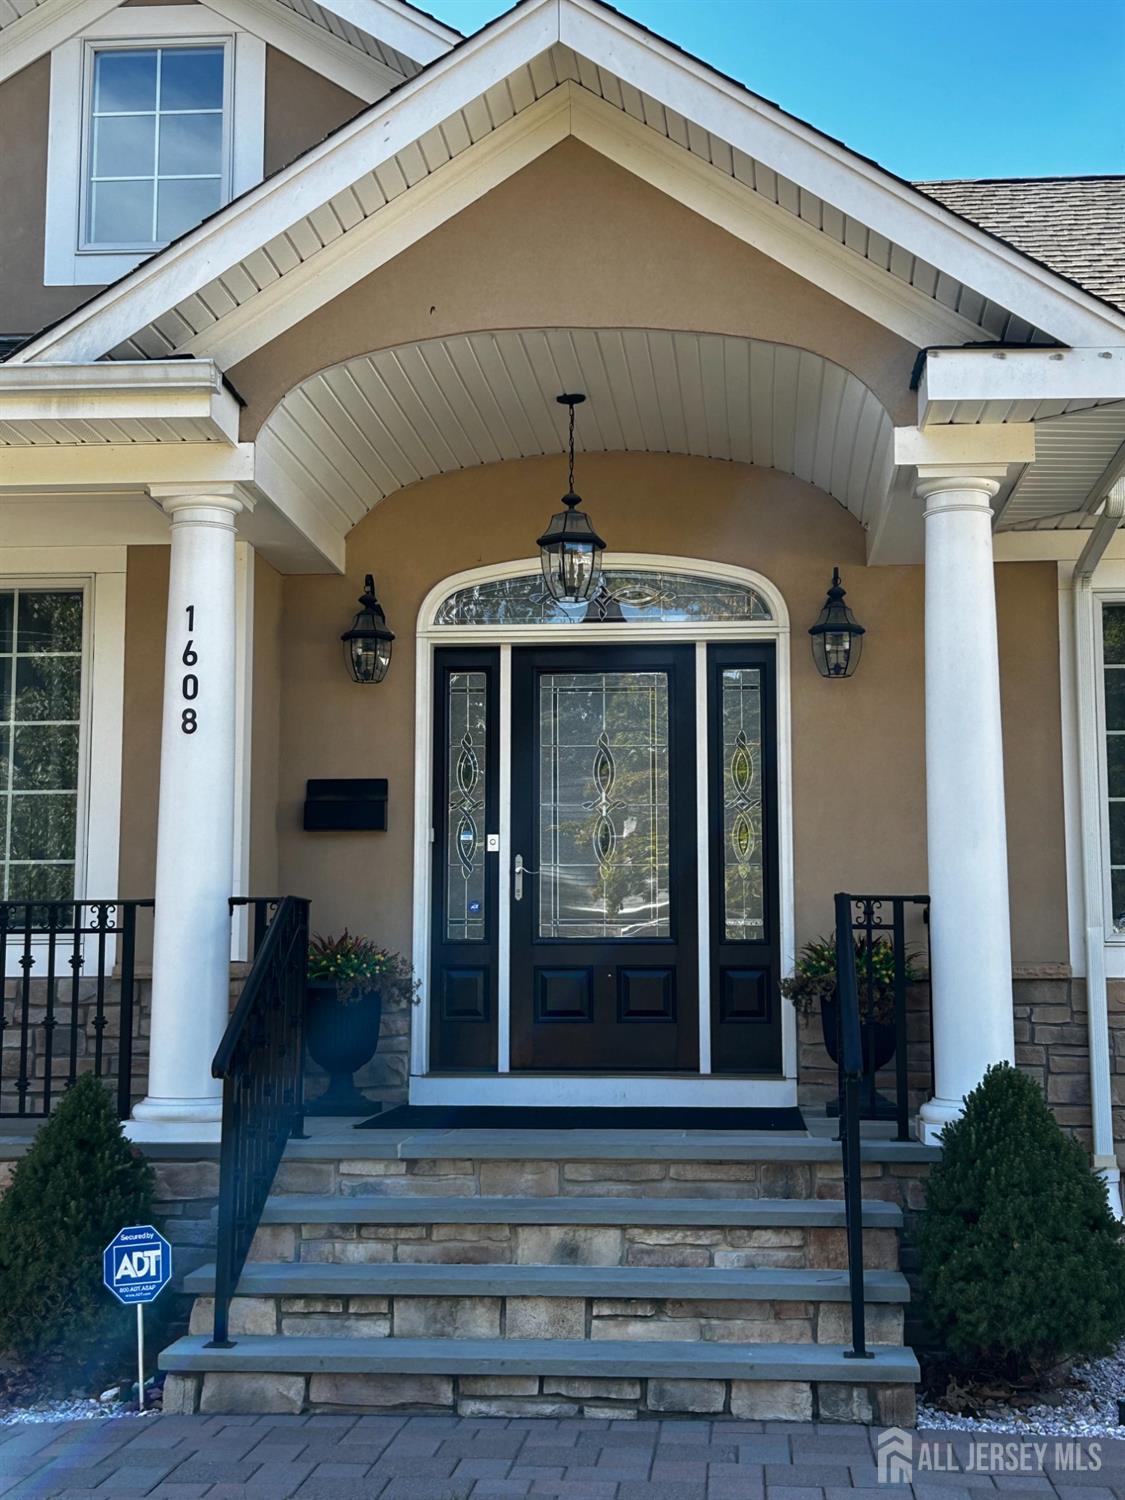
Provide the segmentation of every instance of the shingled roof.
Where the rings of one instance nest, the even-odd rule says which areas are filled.
[[[1093,176],[915,182],[922,192],[1110,304],[1125,312],[1125,176]]]

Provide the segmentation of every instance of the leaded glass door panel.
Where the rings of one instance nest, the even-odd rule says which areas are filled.
[[[698,992],[693,647],[597,647],[517,648],[512,652],[512,725],[511,1056],[513,1069],[608,1071],[695,1069],[698,1065]]]
[[[493,1071],[497,1068],[498,930],[498,858],[488,847],[489,835],[498,833],[498,733],[499,652],[495,649],[448,649],[435,652],[430,1060],[433,1071]]]

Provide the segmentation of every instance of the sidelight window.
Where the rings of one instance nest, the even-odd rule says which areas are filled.
[[[0,891],[10,899],[67,899],[74,895],[78,829],[84,597],[80,589],[0,588]]]

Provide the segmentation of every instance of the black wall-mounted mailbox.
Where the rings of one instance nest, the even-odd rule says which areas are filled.
[[[311,779],[307,781],[303,826],[305,831],[385,831],[387,827],[388,782],[386,778],[363,779],[346,778],[342,779]]]

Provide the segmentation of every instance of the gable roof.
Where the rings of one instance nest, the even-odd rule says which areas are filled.
[[[1125,311],[1125,175],[929,181],[914,183],[920,191],[1118,309]]]
[[[336,294],[342,283],[322,273],[344,260],[353,281],[413,243],[401,224],[418,202],[429,229],[567,135],[574,135],[829,291],[917,343],[1121,343],[1121,312],[998,236],[596,0],[521,0],[517,6],[440,56],[280,172],[234,201],[16,352],[16,361],[211,354],[228,366]],[[331,0],[335,9],[376,0]],[[485,170],[470,171],[483,150]]]

